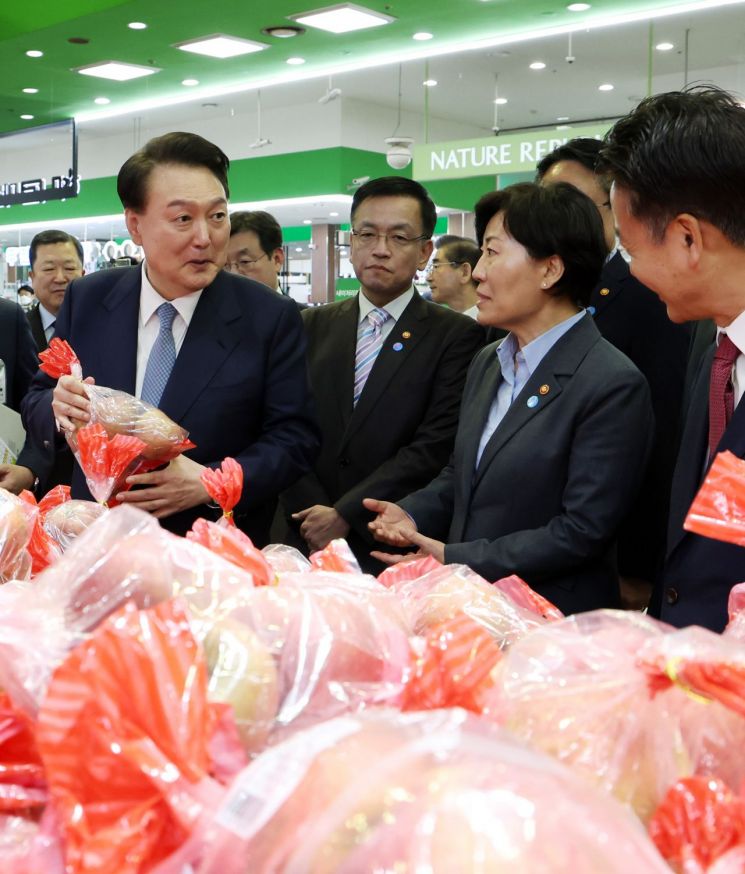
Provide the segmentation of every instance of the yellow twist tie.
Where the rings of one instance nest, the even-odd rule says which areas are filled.
[[[677,670],[679,665],[682,661],[681,656],[667,660],[665,667],[665,675],[670,679],[673,684],[679,688],[692,699],[700,703],[707,704],[711,703],[712,699],[702,695],[691,688],[691,687],[680,681]]]

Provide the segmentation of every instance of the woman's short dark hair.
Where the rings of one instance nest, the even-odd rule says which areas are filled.
[[[561,277],[547,293],[557,296],[564,295],[586,307],[599,277],[607,255],[602,219],[594,202],[573,186],[562,182],[543,187],[532,183],[521,183],[484,195],[475,206],[477,240],[482,246],[487,225],[496,214],[502,213],[505,231],[525,248],[531,258],[538,260],[556,255],[562,260],[564,271]]]
[[[153,169],[159,165],[182,165],[205,168],[214,175],[224,188],[226,200],[229,196],[227,176],[230,161],[220,148],[196,134],[183,132],[172,132],[152,139],[122,165],[117,178],[117,192],[124,207],[140,212],[144,210],[147,197],[147,181]]]
[[[694,86],[683,91],[663,93],[643,100],[632,112],[617,122],[606,135],[600,155],[598,168],[609,175],[617,185],[628,192],[632,214],[645,224],[655,240],[661,241],[670,222],[677,215],[688,213],[713,225],[735,245],[745,247],[745,108],[727,92],[712,86]]]

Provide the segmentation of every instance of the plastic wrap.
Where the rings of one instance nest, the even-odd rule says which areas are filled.
[[[343,539],[337,539],[329,542],[325,548],[310,555],[310,563],[313,569],[321,571],[356,574],[362,574],[359,564],[347,542]]]
[[[548,620],[562,619],[564,615],[556,606],[533,589],[519,577],[514,575],[496,581],[492,586],[507,596],[518,606]]]
[[[676,872],[683,874],[707,874],[715,869],[721,874],[741,874],[745,860],[745,802],[742,797],[737,796],[722,781],[709,778],[692,777],[678,781],[670,789],[649,823],[649,833],[661,854]]]
[[[104,623],[56,669],[39,713],[37,740],[64,839],[67,874],[141,874],[178,848],[195,828],[204,810],[212,809],[224,791],[210,777],[209,741],[218,720],[207,700],[207,673],[204,659],[184,611],[175,601],[147,610],[138,610],[130,603]]]
[[[395,596],[370,577],[315,572],[308,574],[284,574],[278,586],[257,588],[248,595],[244,605],[231,612],[230,619],[250,632],[273,658],[274,673],[268,668],[263,670],[264,683],[252,683],[264,688],[262,701],[277,701],[278,711],[263,726],[257,717],[237,721],[246,738],[248,752],[256,752],[269,735],[280,736],[317,721],[379,704],[399,702],[408,677],[411,655],[405,619]],[[276,698],[271,688],[272,681],[277,684]],[[242,676],[244,668],[237,666],[238,676]]]
[[[378,580],[382,585],[389,587],[422,577],[432,571],[438,570],[444,565],[432,556],[427,556],[393,564],[378,575]]]
[[[27,547],[28,552],[31,558],[31,575],[35,576],[57,560],[61,554],[61,550],[57,543],[49,535],[43,525],[44,512],[41,506],[30,491],[24,490],[19,495],[20,499],[25,502],[28,506],[37,510],[34,519],[32,534]]]
[[[219,469],[206,468],[201,475],[201,480],[211,498],[222,509],[223,514],[218,524],[234,528],[233,510],[241,497],[244,479],[243,469],[235,459],[228,457],[222,463]]]
[[[0,815],[0,870],[5,874],[66,874],[61,847],[51,811],[47,811],[40,822],[16,815]]]
[[[43,523],[44,529],[60,548],[62,552],[66,551],[77,538],[81,534],[95,521],[107,511],[105,507],[94,502],[75,499],[66,501],[52,508],[43,514]]]
[[[38,508],[27,503],[7,490],[0,488],[0,584],[12,580],[27,580],[31,573],[32,561],[28,548],[38,516]]]
[[[45,804],[47,800],[46,782],[40,757],[35,743],[33,722],[27,715],[14,706],[7,693],[0,691],[0,813],[31,811]]]
[[[245,533],[233,526],[222,525],[201,518],[196,520],[191,530],[185,535],[188,539],[203,546],[211,552],[251,574],[255,585],[271,585],[275,580],[275,575],[264,555],[253,544],[251,540]]]
[[[735,710],[694,690],[687,668],[694,669],[711,656],[713,643],[727,644],[718,635],[695,628],[678,632],[644,615],[615,611],[596,611],[553,622],[523,638],[507,651],[497,670],[499,680],[489,698],[489,712],[526,743],[556,757],[631,807],[647,821],[674,780],[694,774],[719,776],[738,786],[745,775],[745,762],[740,752],[745,742],[745,721]]]
[[[358,874],[365,872],[427,872],[431,874],[569,874],[670,874],[639,822],[612,799],[604,797],[551,759],[522,748],[514,739],[459,709],[403,715],[384,709],[329,721],[300,733],[264,754],[239,775],[212,823],[154,874],[180,874],[189,865],[196,874]]]
[[[683,526],[686,530],[715,539],[745,546],[745,461],[737,457],[728,450],[716,456],[688,512]]]
[[[393,583],[390,588],[400,599],[410,625],[417,634],[426,634],[430,628],[464,613],[488,631],[501,646],[508,646],[528,632],[545,624],[546,620],[532,611],[517,606],[512,599],[486,581],[466,566],[449,565],[439,567],[420,577]]]
[[[284,573],[300,573],[311,570],[310,562],[303,556],[301,552],[293,547],[282,544],[270,544],[261,550],[265,558],[276,575]]]
[[[109,435],[101,423],[91,423],[79,429],[68,441],[85,476],[87,485],[94,498],[101,504],[115,505],[114,497],[118,492],[129,489],[125,479],[140,469],[142,454],[146,444],[137,437],[120,434]]]

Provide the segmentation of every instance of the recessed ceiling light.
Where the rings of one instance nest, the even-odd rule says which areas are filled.
[[[286,64],[293,65],[302,65],[306,62],[304,58],[300,57],[291,57],[286,60]]]
[[[30,94],[37,94],[39,89],[30,87],[28,88],[24,88],[22,89],[23,93]]]
[[[557,122],[567,122],[571,119],[567,116],[561,116],[556,118]]]
[[[30,114],[22,114],[21,113],[20,118],[24,120],[33,120],[34,116]]]
[[[94,99],[94,103],[98,105],[107,105],[111,102],[109,98],[105,97],[101,96],[103,97],[98,97]]]
[[[507,98],[502,97],[498,97],[494,99],[494,103],[497,105],[504,105],[508,102]]]
[[[336,211],[331,211],[333,212],[329,212],[329,216],[332,217],[336,217],[340,214]]]
[[[306,219],[307,220],[303,220],[303,224],[307,225],[311,225],[312,224],[312,220]]]
[[[128,23],[128,28],[135,30],[143,30],[147,28],[147,24],[143,22],[135,21]]]
[[[545,69],[546,65],[543,61],[536,61],[529,65],[530,69],[535,70],[540,70]]]
[[[557,131],[558,130],[567,130],[571,129],[571,126],[567,124],[561,124],[556,126]]]
[[[298,252],[298,253],[303,251],[302,247],[297,247],[296,246],[295,251]]]
[[[150,75],[159,72],[160,68],[146,66],[112,61],[108,61],[73,69],[73,71],[88,76],[96,77],[118,81],[126,81]]]
[[[659,51],[669,51],[674,48],[674,44],[667,42],[662,42],[656,45],[656,49]]]
[[[262,29],[261,33],[277,38],[290,38],[301,35],[305,33],[305,29],[301,27],[289,25],[280,25],[282,26],[269,27]]]
[[[418,32],[413,34],[412,39],[419,41],[425,41],[429,40],[433,38],[433,34],[428,32]]]
[[[344,3],[336,5],[287,17],[301,24],[334,33],[344,33],[387,24],[395,20],[393,17],[350,3]]]
[[[173,45],[178,49],[199,54],[222,59],[239,56],[260,51],[268,47],[266,44],[222,34],[214,34],[199,39],[182,42]]]
[[[437,85],[438,84],[437,80],[433,79],[427,79],[423,81],[423,85],[427,87],[433,87]]]
[[[192,78],[183,79],[181,85],[188,87],[193,87],[199,85],[199,80]]]
[[[573,12],[581,12],[589,10],[591,8],[591,4],[583,2],[573,2],[566,6],[568,11]]]
[[[614,90],[614,85],[610,83],[605,83],[598,86],[598,90],[600,91],[604,91],[606,92]]]
[[[44,53],[42,51],[38,50],[28,50],[26,53],[27,56],[33,58],[38,58],[42,57]]]

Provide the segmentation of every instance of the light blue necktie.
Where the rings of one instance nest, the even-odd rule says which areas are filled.
[[[172,304],[167,302],[160,305],[156,311],[160,321],[160,328],[159,333],[151,350],[146,367],[141,395],[142,400],[157,407],[159,403],[176,359],[175,343],[172,330],[173,322],[178,312]]]
[[[367,325],[363,321],[356,352],[353,403],[356,407],[365,384],[383,344],[382,326],[391,316],[385,309],[375,308],[367,314]]]

